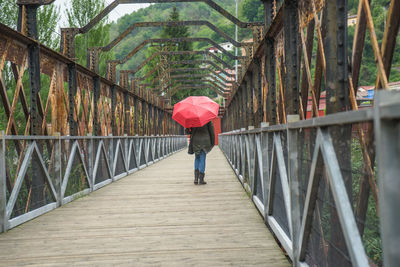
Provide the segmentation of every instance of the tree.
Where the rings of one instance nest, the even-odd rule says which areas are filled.
[[[107,18],[104,18],[96,24],[94,28],[90,29],[88,33],[76,36],[75,41],[75,55],[79,64],[84,65],[86,64],[87,52],[88,47],[100,47],[108,44],[110,40],[110,32],[111,24],[107,23]],[[67,18],[69,27],[82,27],[89,23],[92,19],[104,9],[106,4],[105,0],[88,0],[84,1],[78,0],[72,0],[69,7],[67,9]],[[100,54],[99,65],[100,74],[104,76],[106,68],[106,62],[113,58],[113,52],[103,53]]]
[[[60,37],[57,33],[57,26],[60,19],[60,11],[58,7],[53,4],[47,5],[41,6],[38,10],[37,16],[38,22],[38,40],[47,46],[55,50],[58,46],[60,42]]]
[[[59,36],[56,32],[57,28],[57,24],[60,18],[60,12],[58,7],[52,4],[50,5],[46,5],[38,7],[37,15],[38,35],[38,40],[45,45],[53,49],[56,49],[56,47],[59,43]],[[15,0],[0,0],[0,10],[1,14],[0,19],[0,23],[4,24],[14,29],[18,28],[17,27],[18,11],[18,6]]]
[[[240,6],[240,14],[246,21],[253,22],[262,22],[264,19],[263,14],[263,10],[264,12],[262,1],[256,0],[244,0]]]
[[[54,5],[46,5],[38,8],[37,13],[38,37],[38,41],[50,48],[55,49],[59,43],[59,36],[56,32],[56,28],[60,17],[59,9]],[[0,0],[0,22],[14,29],[17,29],[18,11],[18,6],[15,0]],[[8,99],[12,101],[15,91],[16,84],[14,75],[9,64],[6,63],[1,73],[7,92]],[[19,134],[23,134],[26,124],[25,116],[19,104],[14,112],[14,117]],[[41,77],[41,83],[42,87],[40,92],[42,99],[46,99],[49,91],[49,78],[42,74]],[[1,105],[0,106],[0,130],[5,130],[8,119]],[[25,93],[29,98],[30,93],[29,88],[29,78],[27,70],[22,79],[24,85]]]
[[[150,57],[150,56],[159,51],[193,51],[193,42],[184,42],[174,43],[168,42],[163,44],[162,44],[148,48],[146,54],[146,58]],[[190,37],[189,27],[185,26],[179,26],[175,27],[164,27],[161,34],[161,38],[177,38]],[[148,72],[155,68],[158,68],[158,71],[153,73],[154,74],[147,78],[146,82],[151,82],[164,72],[162,71],[167,67],[162,65],[166,61],[165,57],[156,57],[155,59],[144,67],[144,73]],[[204,88],[205,89],[189,90],[181,90],[175,93],[172,97],[172,104],[173,104],[190,95],[199,95],[216,96],[214,92]],[[172,56],[168,56],[168,60],[171,61],[192,60],[196,57],[192,55],[174,55]],[[179,21],[180,17],[176,7],[173,7],[169,17],[168,21]],[[175,68],[195,68],[198,66],[183,64],[178,64],[173,66]],[[179,83],[170,83],[170,88],[179,85]]]

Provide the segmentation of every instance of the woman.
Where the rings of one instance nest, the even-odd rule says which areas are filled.
[[[195,156],[194,184],[198,184],[203,185],[207,183],[204,180],[205,173],[206,153],[210,152],[215,144],[215,139],[214,128],[211,121],[201,127],[194,127],[186,130],[186,134],[190,134],[190,141],[192,145]]]

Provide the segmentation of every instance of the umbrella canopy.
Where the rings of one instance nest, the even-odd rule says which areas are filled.
[[[204,125],[210,121],[218,116],[219,106],[216,102],[205,96],[191,96],[174,105],[173,114],[172,118],[185,128],[200,127]]]

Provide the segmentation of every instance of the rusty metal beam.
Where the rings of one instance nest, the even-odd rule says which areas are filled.
[[[299,58],[298,53],[299,35],[298,4],[298,0],[286,0],[283,5],[284,11],[284,45],[286,54],[284,63],[286,72],[285,73],[285,91],[284,91],[286,103],[285,102],[286,110],[286,114],[299,114],[299,90],[298,86],[299,74]]]
[[[178,43],[183,42],[199,42],[204,41],[208,42],[212,44],[217,48],[224,54],[225,54],[232,59],[241,59],[246,57],[239,56],[235,56],[229,53],[215,42],[208,38],[188,38],[170,38],[152,39],[148,39],[144,41],[139,45],[129,52],[123,59],[107,61],[107,75],[106,75],[109,80],[115,81],[116,73],[115,73],[117,65],[123,64],[139,51],[147,44],[156,42],[157,43],[174,42]],[[93,64],[89,64],[89,66],[91,65]]]
[[[396,45],[396,38],[399,32],[400,24],[400,0],[392,0],[389,8],[386,23],[384,34],[381,47],[381,50],[383,65],[388,80],[389,80],[390,72],[395,49]],[[382,82],[378,78],[375,84],[375,88],[382,88]]]
[[[180,74],[176,75],[172,75],[171,74],[170,79],[178,78],[195,77],[208,77],[216,81],[218,81],[225,86],[230,87],[233,85],[231,83],[229,86],[229,81],[225,80],[224,79],[225,83],[224,84],[220,81],[215,78],[218,78],[214,76],[209,74],[208,75],[200,74],[191,74],[189,75]]]
[[[224,84],[220,81],[217,79],[221,77],[220,76],[216,77],[211,75],[197,74],[192,74],[188,75],[177,75],[181,78],[190,78],[188,79],[195,77],[208,77],[212,79],[217,83],[218,83],[223,87],[232,87],[232,83],[231,85]],[[157,77],[149,84],[147,85],[154,86],[159,86],[159,84],[157,84],[163,76],[165,75],[161,74]],[[172,77],[169,77],[169,80],[172,80]],[[168,69],[167,71],[170,73],[170,72]]]
[[[74,39],[77,34],[82,34],[86,33],[98,23],[102,19],[108,14],[117,6],[120,4],[138,3],[159,3],[182,2],[203,2],[211,7],[231,21],[237,25],[242,28],[251,28],[259,26],[263,26],[261,22],[243,22],[239,20],[217,4],[210,0],[148,0],[115,0],[103,10],[85,26],[80,28],[61,28],[61,53],[71,58],[75,57],[74,46]]]
[[[192,42],[207,42],[213,45],[224,54],[226,55],[233,60],[238,59],[245,58],[241,56],[235,56],[230,53],[223,48],[210,38],[197,38],[187,37],[183,37],[181,38],[160,38],[148,39],[144,41],[129,52],[125,57],[121,59],[115,61],[119,64],[123,64],[133,56],[139,51],[146,45],[152,43],[171,43]]]
[[[215,69],[223,73],[228,76],[234,77],[234,74],[230,74],[220,67],[215,63],[209,60],[182,60],[178,61],[173,61],[169,62],[169,65],[185,64],[189,65],[194,64],[192,65],[199,64],[208,64],[212,65]]]
[[[202,20],[194,21],[175,21],[153,22],[138,22],[134,23],[107,45],[97,48],[101,51],[109,51],[126,37],[130,33],[136,28],[147,27],[161,27],[165,26],[169,27],[190,26],[206,26],[208,27],[220,36],[221,36],[226,40],[230,42],[237,47],[251,46],[253,43],[247,43],[237,42],[223,31],[215,26],[215,25],[207,21]]]
[[[183,79],[179,80],[175,80],[173,81],[169,80],[169,82],[165,88],[157,89],[154,90],[161,91],[168,91],[169,88],[173,88],[178,85],[190,84],[194,83],[198,84],[200,82],[205,84],[205,83],[209,82],[210,84],[207,85],[213,86],[216,90],[220,91],[221,94],[225,92],[226,88],[223,87],[210,80],[206,79],[192,79],[190,80],[186,79]],[[140,85],[147,87],[151,87],[151,84],[147,84],[145,83]]]
[[[216,89],[220,91],[220,94],[222,94],[225,92],[226,88],[224,88],[212,81],[204,78],[202,79],[190,79],[192,80],[184,79],[176,80],[172,81],[175,83],[182,84],[186,84],[197,83],[195,84],[202,83],[207,83],[207,81],[211,85]],[[171,87],[172,83],[171,83],[165,88],[164,87],[164,91]],[[171,82],[171,79],[170,81]]]
[[[142,62],[136,67],[132,70],[123,70],[126,71],[130,71],[128,72],[134,74],[138,72],[147,64],[153,60],[158,56],[163,55],[208,55],[212,57],[212,58],[216,60],[227,68],[233,68],[233,67],[210,51],[160,51],[158,52],[153,54],[148,58]]]
[[[247,28],[255,26],[262,26],[262,23],[258,22],[243,22],[238,19],[232,15],[227,11],[213,1],[211,0],[115,0],[102,11],[86,25],[78,30],[81,33],[86,33],[92,28],[102,19],[106,16],[115,8],[120,4],[132,4],[155,3],[167,3],[190,2],[202,2],[208,5],[229,20],[238,26],[242,28]]]
[[[167,93],[168,96],[171,96],[175,94],[178,90],[199,89],[210,89],[217,93],[218,94],[222,94],[214,87],[206,83],[199,83],[195,84],[177,85],[172,88]]]

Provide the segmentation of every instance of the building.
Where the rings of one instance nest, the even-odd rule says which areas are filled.
[[[233,45],[231,44],[233,43],[227,42],[223,43],[218,44],[224,49],[228,51],[233,51],[234,49]]]
[[[326,91],[322,91],[324,92],[321,92],[320,97],[318,113],[319,117],[324,116],[326,111]],[[306,119],[310,119],[312,116],[311,117],[312,111],[312,97],[310,96],[308,97],[307,106],[307,110]]]
[[[229,42],[224,42],[226,43],[221,43],[218,45],[224,49],[224,50],[229,51],[233,51],[234,49],[233,44]],[[217,54],[218,53],[222,53],[218,48],[214,47],[209,47],[211,48],[207,48],[206,50],[213,53]]]
[[[347,22],[348,27],[353,26],[357,24],[357,15],[350,15],[349,17],[348,15]]]
[[[367,107],[371,107],[373,103],[375,88],[374,86],[359,86],[356,96],[357,103],[359,107],[360,108]],[[388,84],[389,86],[389,90],[400,90],[400,81],[396,81],[398,82],[392,82]]]

